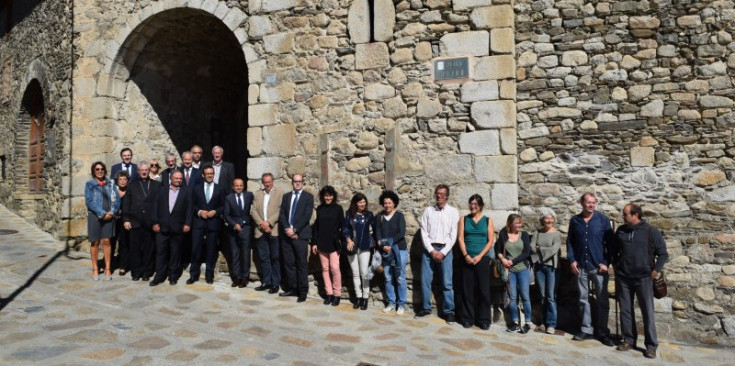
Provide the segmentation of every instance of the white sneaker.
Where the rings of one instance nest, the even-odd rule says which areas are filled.
[[[397,310],[397,315],[403,315],[405,312],[405,308],[403,306],[399,306]]]
[[[384,314],[385,313],[388,313],[394,310],[394,305],[389,305],[387,306],[383,309]]]
[[[553,327],[549,327],[546,329],[546,333],[549,334],[555,334],[555,328]]]

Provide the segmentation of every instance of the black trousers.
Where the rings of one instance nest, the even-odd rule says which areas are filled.
[[[268,286],[280,286],[281,282],[281,269],[279,243],[279,237],[264,233],[260,238],[256,239],[256,243],[260,260],[261,278],[261,284]]]
[[[475,265],[467,264],[464,258],[461,261],[460,270],[462,294],[462,299],[459,304],[459,318],[462,323],[477,324],[491,324],[491,311],[490,278],[491,274],[490,267],[490,258],[485,256]]]
[[[232,272],[231,277],[241,280],[249,280],[251,257],[250,245],[251,229],[251,225],[244,225],[241,231],[237,232],[233,230],[229,230],[228,234],[229,236],[230,250],[232,257]]]
[[[147,227],[140,227],[138,228],[132,228],[129,232],[129,253],[128,266],[133,277],[150,277],[154,271],[154,256],[155,250],[154,233]]]
[[[283,235],[281,237],[281,252],[283,256],[285,281],[284,288],[287,291],[294,291],[300,296],[306,296],[308,293],[308,275],[307,262],[308,246],[307,241],[302,239],[294,240]]]
[[[115,236],[112,242],[113,254],[116,247],[117,251],[117,268],[124,270],[130,270],[129,261],[129,231],[124,228],[122,218],[115,218]]]
[[[171,280],[178,280],[181,274],[181,254],[183,246],[184,234],[180,233],[156,233],[156,279],[163,281],[167,277]]]
[[[658,346],[654,317],[653,290],[652,277],[648,276],[641,278],[624,278],[618,275],[616,278],[616,292],[621,311],[621,330],[624,342],[632,345],[636,345],[637,335],[637,329],[634,308],[634,298],[637,296],[643,318],[645,338],[645,346],[647,350],[656,350]]]
[[[202,262],[206,263],[205,277],[208,279],[213,279],[214,275],[214,269],[216,262],[218,250],[217,246],[219,231],[212,231],[205,228],[200,228],[192,230],[191,262],[190,271],[190,276],[195,279],[199,279],[201,264]]]

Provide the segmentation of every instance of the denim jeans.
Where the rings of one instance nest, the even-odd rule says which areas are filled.
[[[389,265],[384,264],[383,266],[385,279],[386,283],[385,284],[386,294],[389,306],[395,306],[396,304],[400,307],[405,307],[407,299],[406,265],[408,260],[408,254],[407,250],[400,250],[400,264],[399,268],[394,268]],[[398,287],[397,292],[394,285],[394,272],[398,271],[398,278],[396,279]]]
[[[556,328],[557,317],[557,313],[555,297],[555,284],[557,279],[558,273],[557,269],[550,265],[536,264],[535,269],[536,281],[539,287],[542,301],[542,309],[543,323],[547,327],[551,327]]]
[[[578,303],[580,314],[582,315],[581,328],[582,333],[593,334],[597,337],[609,336],[610,332],[608,327],[609,307],[608,282],[609,278],[607,273],[601,274],[597,269],[589,270],[581,269],[578,279],[579,299]],[[596,316],[594,328],[592,322],[592,316],[591,307],[589,303],[589,281],[591,280],[594,287],[596,302]]]
[[[512,321],[519,324],[519,312],[517,303],[519,289],[522,302],[525,320],[530,326],[531,320],[531,307],[529,291],[530,271],[529,269],[525,269],[519,272],[509,272],[510,301],[509,305]]]
[[[443,314],[454,314],[455,309],[452,276],[453,267],[452,263],[453,259],[453,255],[451,251],[447,254],[440,264],[431,259],[428,252],[423,250],[421,272],[421,278],[423,302],[423,310],[431,310],[431,294],[432,296],[431,286],[434,271],[438,270],[440,272],[443,297]]]

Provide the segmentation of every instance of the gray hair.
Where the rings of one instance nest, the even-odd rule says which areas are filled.
[[[539,216],[539,220],[543,225],[543,221],[546,217],[550,216],[556,221],[557,218],[555,213],[552,209],[548,208],[542,208],[540,211]]]
[[[224,153],[224,149],[220,146],[215,146],[212,148],[212,152],[213,154],[215,150],[219,149],[222,153],[223,155]]]
[[[165,154],[165,158],[173,157],[175,160],[177,157],[177,155],[173,153],[169,152]]]
[[[137,164],[138,167],[147,166],[149,169],[150,167],[150,163],[146,161],[142,161]]]

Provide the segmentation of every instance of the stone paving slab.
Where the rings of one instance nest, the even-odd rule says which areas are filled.
[[[628,365],[633,364],[732,365],[734,350],[706,348],[662,342],[657,360],[646,360],[640,352],[618,352],[595,341],[573,342],[569,335],[509,334],[499,322],[488,331],[448,324],[434,316],[417,320],[410,315],[383,314],[380,304],[372,304],[368,311],[353,310],[350,303],[345,301],[339,307],[323,306],[320,299],[310,297],[304,304],[297,304],[294,298],[282,298],[253,290],[254,284],[244,289],[231,289],[228,279],[218,279],[213,286],[200,282],[187,287],[182,280],[176,287],[164,284],[151,288],[146,284],[115,275],[112,281],[91,281],[89,253],[63,251],[64,246],[0,206],[0,229],[19,230],[16,234],[0,235],[0,294],[4,306],[0,314],[0,365],[88,365],[111,364],[119,365],[226,364],[249,365],[355,365],[360,364],[391,365],[484,365],[497,363],[543,365]]]

